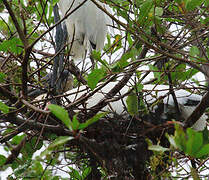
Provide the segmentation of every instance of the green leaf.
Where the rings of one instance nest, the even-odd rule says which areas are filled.
[[[80,124],[78,120],[77,119],[77,115],[74,115],[73,117],[72,124],[72,128],[73,130],[77,130],[78,129]]]
[[[26,142],[21,151],[23,155],[23,160],[27,160],[31,159],[33,155],[36,151],[38,149],[35,149],[35,144],[31,144],[31,142],[29,141],[27,142]]]
[[[114,36],[114,40],[113,43],[112,43],[110,48],[109,51],[113,53],[119,50],[120,48],[121,50],[122,44],[121,39],[122,39],[121,35],[117,34]],[[130,22],[129,23],[130,25]]]
[[[40,156],[42,157],[47,155],[51,153],[56,147],[60,146],[73,139],[75,138],[73,137],[65,136],[61,136],[59,137],[55,140],[54,141],[54,142],[49,145],[47,149],[42,152]]]
[[[53,143],[49,145],[48,149],[52,149],[52,150],[56,147],[62,145],[71,140],[75,138],[74,137],[66,136],[62,136],[58,137],[56,140],[55,139]]]
[[[55,6],[56,3],[60,1],[61,0],[53,0],[52,3],[53,1],[52,5]]]
[[[159,72],[158,68],[156,66],[149,64],[151,65],[148,65],[150,70],[153,71],[154,77],[158,79],[159,82],[161,78],[161,72]]]
[[[1,43],[0,44],[0,51],[2,51],[6,52],[10,51],[16,54],[20,54],[22,51],[22,47],[21,49],[22,44],[21,40],[18,38],[15,37],[9,40],[6,40]]]
[[[170,134],[166,133],[166,136],[169,141],[172,147],[173,146],[174,148],[178,148],[177,147],[175,140],[175,137],[172,135],[168,135]]]
[[[18,145],[23,139],[26,135],[24,134],[20,135],[17,135],[13,137],[11,143],[14,145]]]
[[[165,148],[159,145],[150,145],[148,148],[149,150],[162,152],[169,151],[169,149],[167,148]]]
[[[49,10],[49,11],[47,15],[48,23],[50,26],[53,22],[54,24],[54,20],[53,15],[52,16],[54,6],[51,4],[50,3]],[[57,0],[56,1],[54,0],[53,3],[56,3]]]
[[[129,15],[128,17],[127,10],[125,9],[118,9],[118,12],[119,16],[123,17],[124,19],[128,19]]]
[[[91,170],[91,167],[87,167],[87,169],[86,167],[82,173],[82,179],[86,179],[86,177],[90,174]]]
[[[66,125],[67,128],[71,130],[72,124],[71,120],[70,119],[67,111],[63,108],[59,106],[54,104],[50,104],[48,107],[51,112]]]
[[[140,92],[142,91],[144,86],[142,85],[144,84],[138,83],[137,84],[137,91]]]
[[[0,72],[0,83],[1,83],[5,82],[6,74],[2,72]]]
[[[95,51],[92,51],[91,57],[92,55],[93,59],[99,62],[105,67],[109,69],[109,66],[106,60],[102,60],[101,57],[101,52],[97,51],[93,50]]]
[[[208,156],[209,154],[209,144],[206,144],[201,147],[201,148],[195,155],[196,158],[200,158],[206,156]]]
[[[181,126],[176,125],[175,138],[175,143],[178,148],[183,151],[187,154],[193,157],[197,158],[201,158],[209,154],[209,145],[208,141],[205,141],[205,137],[205,136],[208,133],[204,134],[204,130],[203,132],[198,132],[190,128],[187,129],[186,134],[185,133],[182,128],[179,127]],[[203,144],[206,142],[207,142],[207,144]],[[206,138],[207,140],[208,138],[208,137]],[[170,139],[169,141],[171,142]]]
[[[4,114],[9,113],[9,106],[8,106],[2,102],[0,100],[0,112],[1,110]]]
[[[33,169],[37,174],[41,174],[43,171],[44,170],[42,164],[38,161],[33,161],[32,167],[30,168],[34,168]]]
[[[129,32],[127,35],[127,40],[130,46],[132,46],[134,42],[132,39],[131,35],[130,34]]]
[[[205,0],[204,3],[205,7],[209,6],[209,1],[207,0]]]
[[[52,178],[48,180],[60,180],[60,177],[58,176],[53,176],[55,177],[50,177]],[[63,178],[62,178],[62,180],[68,180]]]
[[[96,114],[95,116],[88,120],[84,123],[82,123],[80,124],[78,129],[81,129],[79,130],[83,129],[96,122],[101,118],[105,116],[107,113],[98,113],[100,114]]]
[[[125,67],[129,64],[127,60],[128,59],[122,59],[120,60],[113,66],[112,71],[116,73],[118,72],[122,72],[124,68]]]
[[[153,1],[151,0],[145,0],[140,9],[140,12],[138,22],[140,25],[143,25],[144,23],[147,19],[146,16],[147,18],[148,14],[150,11],[153,5]]]
[[[188,140],[186,142],[186,153],[187,153],[192,156],[194,157],[196,153],[200,148],[203,144],[203,139],[202,132],[197,132],[194,130],[190,128],[188,128],[187,131]]]
[[[91,90],[93,90],[95,88],[99,81],[100,80],[102,79],[104,75],[104,71],[101,69],[96,69],[92,70],[92,72],[88,75],[87,79],[87,83]]]
[[[199,72],[197,69],[191,68],[192,69],[188,69],[186,72],[182,73],[181,72],[181,77],[177,79],[181,79],[183,81],[193,78],[191,77],[193,76]]]
[[[127,98],[126,102],[127,104],[127,109],[130,115],[133,116],[138,115],[139,112],[137,111],[139,110],[138,105],[138,98],[136,94],[132,92],[131,92]]]
[[[197,46],[192,46],[190,49],[190,50],[189,54],[194,57],[198,57],[200,52]],[[190,58],[193,59],[194,61],[194,58]]]
[[[28,170],[28,169],[31,165],[31,160],[27,160],[29,161],[25,161],[23,165],[22,163],[21,167],[20,164],[14,173],[16,176],[20,176],[22,174],[26,171]]]
[[[101,58],[101,52],[99,51],[93,50],[91,55],[94,60],[100,60]]]
[[[175,129],[175,136],[174,134],[175,140],[175,142],[178,148],[183,151],[185,152],[186,151],[186,147],[185,143],[187,140],[186,135],[182,127],[178,125],[176,125],[175,127],[176,131]]]
[[[0,154],[0,167],[3,166],[6,161],[6,157]]]
[[[122,62],[127,62],[128,59],[133,59],[136,54],[137,54],[137,50],[133,48],[131,50],[123,54],[120,60]],[[124,68],[124,63],[123,66]]]
[[[31,145],[32,147],[36,147],[36,150],[42,149],[41,148],[43,145],[43,140],[36,138],[38,137],[33,137],[31,140]],[[37,142],[38,140],[38,144]]]
[[[186,0],[185,7],[186,9],[191,11],[192,10],[193,10],[199,6],[204,2],[202,1],[206,1],[204,0]]]
[[[16,161],[15,160],[12,164],[12,166],[11,166],[13,170],[17,169],[19,167],[19,163]]]
[[[4,5],[2,4],[2,0],[0,0],[0,12],[1,14],[4,9]]]
[[[124,53],[119,61],[115,64],[114,65],[112,68],[112,71],[115,72],[122,72],[125,67],[127,67],[128,63],[129,64],[128,60],[130,59],[134,60],[137,53],[137,50],[134,48],[132,48],[131,51]]]
[[[207,128],[205,128],[202,133],[203,133],[203,142],[204,144],[208,144],[209,142],[209,132]]]
[[[72,171],[69,173],[71,178],[74,179],[78,180],[82,180],[82,176],[80,175],[79,171],[75,169],[72,167],[67,167]]]
[[[159,7],[156,7],[155,10],[155,15],[158,16],[162,16],[163,14],[163,8]]]

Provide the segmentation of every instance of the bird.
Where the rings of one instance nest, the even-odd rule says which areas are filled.
[[[170,87],[167,85],[152,85],[148,84],[150,85],[144,85],[143,90],[147,92],[146,93],[145,95],[144,93],[145,101],[150,104],[153,103],[156,99],[160,99],[163,98],[163,101],[164,111],[162,115],[171,113],[175,114],[179,117],[178,113],[176,109],[174,100],[172,96],[169,92]],[[183,119],[187,119],[192,113],[196,107],[200,102],[202,98],[202,96],[197,94],[192,93],[183,89],[176,89],[178,90],[174,90],[176,98],[179,108],[181,117],[183,117]],[[199,119],[192,127],[194,130],[198,131],[202,131],[206,127],[207,117],[204,113]],[[155,109],[157,108],[156,106]]]
[[[94,49],[98,51],[102,49],[103,49],[106,35],[107,35],[108,29],[107,25],[111,22],[110,18],[100,9],[95,5],[92,1],[88,0],[84,3],[84,1],[82,0],[60,0],[58,3],[62,16],[64,17],[67,12],[71,12],[75,10],[72,14],[69,15],[65,21],[67,28],[69,39],[69,43],[71,48],[71,52],[70,53],[72,56],[74,60],[78,60],[83,59],[86,57],[86,51]],[[102,6],[106,10],[110,11],[109,7],[108,7],[104,4],[98,1],[98,4]],[[81,5],[80,7],[78,6]]]
[[[169,94],[169,86],[167,85],[144,85],[143,90],[143,100],[149,104],[154,103],[155,100],[160,98],[163,97],[164,112],[162,116],[166,113],[168,112],[172,112],[177,113],[175,109],[175,104],[173,98],[171,94]],[[194,110],[197,104],[201,101],[202,97],[202,96],[197,94],[193,94],[188,91],[181,89],[175,91],[176,98],[180,109],[180,112],[183,118],[186,119],[189,117]],[[103,108],[102,111],[107,111],[112,112],[118,114],[123,114],[127,113],[126,108],[124,108],[124,103],[126,107],[127,106],[126,99],[127,101],[127,96],[123,96],[130,90],[130,86],[124,86],[118,93],[115,97],[124,97],[116,101],[108,103],[108,105]],[[83,108],[85,108],[90,110],[90,108],[97,104],[101,99],[105,98],[105,95],[119,82],[110,82],[86,101],[84,102]],[[87,86],[81,86],[66,92],[66,94],[72,94],[66,97],[72,102],[76,101],[83,96],[88,94],[90,90],[85,87]],[[207,117],[204,113],[197,122],[193,125],[193,129],[199,131],[204,129],[206,125],[206,121]],[[82,105],[80,105],[79,108],[80,109],[82,108]],[[155,109],[157,108],[156,106]]]
[[[40,80],[44,83],[43,84],[44,88],[38,88],[34,89],[34,88],[29,89],[28,93],[28,97],[33,98],[35,98],[42,94],[47,93],[49,89],[51,84],[53,73],[51,72],[49,73]],[[73,88],[73,77],[71,73],[67,70],[64,70],[61,74],[60,79],[61,77],[61,89],[63,93]]]
[[[143,94],[143,100],[147,106],[147,107],[151,104],[156,104],[152,111],[154,113],[159,113],[155,110],[159,107],[155,102],[158,98],[163,100],[164,111],[161,115],[162,117],[169,113],[177,113],[175,109],[175,104],[173,98],[169,92],[169,85],[156,85],[150,84],[148,85],[144,85],[142,90]],[[191,93],[188,91],[182,89],[174,90],[179,107],[181,115],[186,120],[191,114],[195,108],[197,104],[201,101],[202,97],[201,95]],[[109,102],[106,106],[102,108],[100,112],[110,112],[110,114],[127,115],[128,113],[126,109],[127,105],[127,93],[131,87],[127,85],[122,88],[113,98],[118,99],[115,101]],[[95,106],[98,102],[105,98],[106,98],[107,93],[119,82],[115,81],[109,83],[103,87],[93,95],[88,98],[85,102],[78,104],[76,108],[72,109],[76,112],[82,111],[82,109],[87,111],[91,111],[91,108]],[[66,101],[65,100],[64,106],[68,106],[69,102],[73,103],[88,95],[91,91],[87,86],[83,85],[72,89],[64,93]],[[203,131],[206,126],[206,121],[207,117],[204,113],[198,121],[194,124],[192,128],[197,131]],[[43,100],[43,96],[38,98]]]

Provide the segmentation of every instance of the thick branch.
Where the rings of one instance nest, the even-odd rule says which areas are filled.
[[[10,100],[10,102],[14,104],[15,103],[18,101],[18,98],[5,88],[1,86],[0,87],[0,93],[4,96]]]
[[[187,119],[184,123],[185,124],[184,126],[185,128],[192,127],[198,120],[203,114],[205,111],[207,107],[208,109],[209,105],[209,92],[207,92],[203,97],[201,101],[196,108],[192,113]]]
[[[59,125],[55,126],[53,125],[49,125],[37,122],[38,121],[32,120],[26,120],[22,118],[18,117],[14,114],[9,114],[2,118],[3,120],[4,118],[6,122],[7,121],[18,126],[20,126],[15,130],[14,134],[19,132],[23,132],[25,130],[34,130],[41,131],[39,130],[43,128],[44,133],[45,132],[48,132],[53,133],[59,136],[73,136],[72,132],[69,130]],[[2,143],[9,139],[11,136],[8,135],[0,139],[0,143]]]
[[[3,1],[3,2],[10,15],[10,17],[11,17],[14,24],[17,30],[19,36],[25,47],[29,46],[28,45],[28,43],[23,31],[22,30],[20,27],[20,25],[19,25],[15,15],[13,11],[8,3],[8,1],[4,0]]]
[[[32,46],[30,47],[29,47],[25,49],[25,53],[22,64],[22,93],[24,98],[27,99],[27,88],[28,90],[27,86],[28,78],[28,73],[27,75],[28,67],[27,69],[30,54],[32,50]]]

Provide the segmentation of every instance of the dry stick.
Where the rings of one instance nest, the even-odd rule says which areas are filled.
[[[44,131],[44,127],[43,125],[39,134],[39,136],[35,144],[35,149],[37,147],[42,135]],[[47,114],[47,118],[46,116],[44,123],[45,125],[49,117],[49,114]]]
[[[47,5],[47,0],[46,3],[44,4],[44,7],[42,9],[43,10],[43,13],[41,14],[38,12],[39,15],[40,16],[40,19],[37,25],[35,27],[32,32],[27,36],[28,40],[35,32],[37,30],[41,23],[45,14],[45,9]],[[36,8],[36,9],[38,9]],[[38,11],[38,10],[37,11]]]
[[[54,56],[54,54],[47,52],[42,51],[42,50],[35,49],[31,50],[35,53],[37,53],[45,57],[50,58]]]
[[[27,70],[29,57],[32,50],[32,46],[29,47],[25,49],[25,53],[22,64],[22,94],[25,100],[26,98],[27,100],[27,92],[28,88],[27,87],[28,77]]]
[[[46,132],[55,133],[56,135],[63,136],[73,136],[73,133],[71,131],[64,127],[60,125],[49,125],[37,122],[36,120],[27,120],[27,123],[25,119],[18,117],[17,117],[13,114],[9,114],[8,116],[4,117],[5,121],[7,121],[13,124],[20,125],[21,125],[21,128],[17,130],[19,130],[21,129],[22,131],[27,130],[35,130],[40,131],[44,126],[44,132]],[[2,138],[0,139],[0,143],[4,142],[7,140]]]
[[[68,70],[74,75],[75,75],[78,81],[85,85],[87,84],[87,82],[83,77],[81,73],[79,68],[76,66],[75,65],[71,60],[69,63],[69,65]]]
[[[175,108],[177,113],[180,114],[181,111],[180,110],[176,96],[174,90],[172,81],[171,74],[169,71],[167,75],[168,76],[169,84],[169,91],[172,96],[172,97],[174,101]]]
[[[20,99],[21,102],[28,107],[33,110],[40,113],[45,114],[49,114],[50,112],[51,111],[46,111],[38,108],[35,106],[31,104],[27,101],[23,99]]]
[[[172,97],[174,101],[174,105],[177,113],[178,113],[179,115],[180,111],[177,99],[174,91],[173,84],[170,72],[169,71],[170,70],[168,65],[168,72],[167,71],[163,72],[167,75],[169,84],[169,91],[172,96]],[[160,43],[161,43],[161,40],[157,33],[155,28],[151,28],[152,32],[151,30],[151,34],[155,35],[155,36]],[[166,48],[162,47],[161,46],[162,50],[166,50],[164,49]],[[165,68],[164,66],[164,70],[166,70]],[[181,33],[177,34],[180,35],[180,34]],[[171,44],[170,45],[171,47]]]
[[[192,127],[197,121],[202,116],[206,109],[207,108],[209,107],[209,92],[207,92],[203,97],[199,104],[198,104],[196,108],[192,113],[187,119],[184,123],[184,128]]]
[[[4,162],[5,166],[7,164],[11,164],[18,156],[21,150],[25,144],[27,139],[27,135],[26,137],[24,137],[22,141],[11,150],[11,153],[8,157],[5,163]]]
[[[206,33],[203,33],[197,36],[197,38],[195,37],[182,45],[178,46],[177,48],[181,49],[185,47],[190,44],[198,38],[204,37],[208,37],[207,36],[209,33],[209,32],[204,32]],[[208,28],[205,30],[209,30],[209,28]]]
[[[8,1],[4,0],[3,1],[3,2],[10,15],[11,18],[17,30],[18,34],[20,38],[23,43],[23,44],[26,48],[28,46],[28,42],[24,34],[24,33],[20,27],[20,25],[19,25],[14,13],[13,14],[12,8],[11,10],[9,3],[8,5]]]
[[[96,141],[92,141],[85,137],[81,135],[80,134],[79,141],[83,143],[86,148],[90,151],[99,162],[104,169],[105,169],[105,165],[103,159],[100,155],[99,151],[97,150],[100,149],[101,151],[102,147],[102,146],[97,143]]]
[[[15,26],[17,30],[19,36],[24,46],[24,55],[22,63],[22,93],[24,98],[27,98],[27,83],[28,79],[27,72],[27,66],[30,54],[32,50],[32,46],[30,46],[28,41],[24,33],[20,27],[13,11],[10,6],[6,0],[3,0],[3,2],[10,15]]]
[[[27,128],[23,128],[19,127],[10,133],[5,135],[1,138],[0,137],[0,142],[1,144],[8,141],[18,134],[26,130],[27,130]]]
[[[54,57],[55,57],[66,47],[64,46],[63,48],[58,51],[58,52],[53,55],[49,61],[38,69],[32,73],[31,73],[29,77],[31,77],[38,72],[44,68],[48,65],[51,64],[52,60],[53,62]]]
[[[12,93],[7,89],[2,86],[0,86],[0,93],[10,100],[12,103],[16,103],[18,100],[18,98]]]

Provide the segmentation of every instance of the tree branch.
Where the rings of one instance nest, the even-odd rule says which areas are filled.
[[[207,108],[209,107],[209,92],[207,92],[203,97],[201,101],[197,106],[190,116],[185,120],[184,124],[184,128],[192,127],[199,119],[202,116],[206,109]]]

